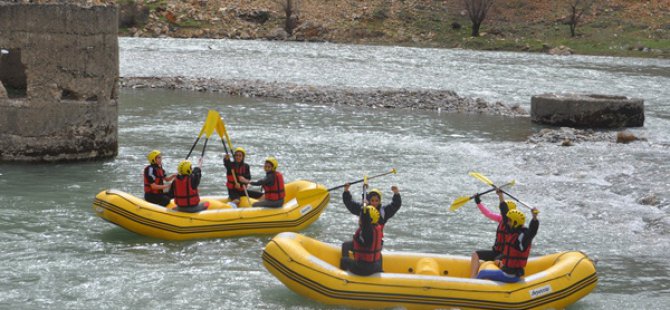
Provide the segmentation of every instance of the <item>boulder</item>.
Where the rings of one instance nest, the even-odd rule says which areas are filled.
[[[644,101],[641,99],[618,96],[590,94],[544,94],[531,97],[531,120],[536,123],[555,126],[563,126],[579,128],[607,128],[640,127],[644,126]]]

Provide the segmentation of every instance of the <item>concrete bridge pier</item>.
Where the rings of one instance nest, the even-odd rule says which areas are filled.
[[[25,4],[0,1],[0,161],[12,161],[41,162],[84,160],[115,157],[118,152],[117,130],[118,118],[118,80],[119,72],[117,10],[115,6],[94,6],[86,7],[73,4]]]

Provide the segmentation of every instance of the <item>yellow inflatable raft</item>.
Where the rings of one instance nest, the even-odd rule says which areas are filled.
[[[263,255],[263,261],[266,268],[288,287],[299,294],[323,303],[363,308],[376,308],[399,307],[414,309],[452,308],[465,309],[562,309],[584,297],[594,289],[598,280],[594,262],[583,253],[574,251],[558,253],[529,259],[526,269],[526,276],[520,283],[508,284],[487,280],[469,279],[470,258],[444,255],[394,252],[383,252],[383,272],[367,276],[359,276],[338,269],[341,253],[340,246],[326,244],[299,234],[287,232],[276,236],[266,245]],[[497,268],[492,264],[483,264],[482,268]]]
[[[116,190],[106,190],[99,193],[92,204],[96,214],[106,220],[136,233],[152,237],[170,240],[181,240],[201,238],[216,238],[256,234],[274,234],[285,231],[297,231],[305,228],[317,220],[329,201],[330,195],[323,185],[303,180],[285,184],[286,197],[284,206],[280,208],[259,208],[249,207],[249,203],[243,197],[246,207],[234,208],[227,204],[227,197],[201,197],[201,201],[207,201],[210,205],[209,209],[198,213],[188,213],[171,210],[174,206],[172,201],[166,208],[146,201],[127,193]]]

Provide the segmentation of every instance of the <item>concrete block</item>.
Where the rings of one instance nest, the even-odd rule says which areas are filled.
[[[582,128],[607,128],[640,127],[644,126],[644,103],[642,99],[619,96],[592,94],[545,94],[531,97],[531,118],[533,122],[546,125]]]

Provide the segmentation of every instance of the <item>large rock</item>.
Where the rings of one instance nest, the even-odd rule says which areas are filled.
[[[581,128],[606,128],[639,127],[644,126],[644,103],[642,99],[606,95],[588,94],[545,94],[531,97],[531,118],[533,122],[548,125]]]

